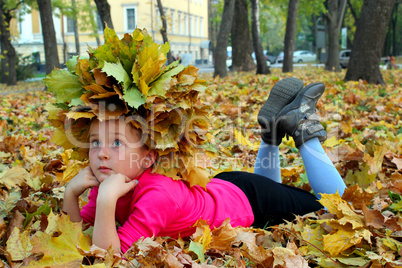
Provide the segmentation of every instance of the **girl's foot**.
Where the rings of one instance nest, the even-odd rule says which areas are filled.
[[[283,132],[293,137],[296,147],[300,146],[305,142],[316,137],[321,141],[325,141],[327,133],[322,125],[320,124],[318,115],[315,114],[316,110],[316,105],[319,99],[322,95],[325,89],[324,83],[314,83],[305,87],[304,89],[300,91],[292,102],[284,107],[277,116],[277,119],[276,123]]]
[[[258,122],[261,127],[261,136],[263,141],[267,144],[278,145],[281,143],[282,139],[286,133],[282,130],[277,127],[277,123],[278,115],[284,107],[293,101],[298,94],[303,88],[304,84],[299,78],[290,77],[281,80],[275,84],[271,91],[267,100],[259,112],[258,117]]]

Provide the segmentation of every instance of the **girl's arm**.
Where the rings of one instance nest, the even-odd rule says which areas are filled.
[[[138,184],[138,181],[129,179],[129,178],[121,174],[114,174],[105,179],[100,186],[97,199],[97,206],[92,240],[95,245],[102,248],[107,249],[112,245],[115,251],[116,252],[120,252],[120,240],[116,230],[115,219],[116,204],[118,199],[126,194]]]
[[[64,195],[63,211],[67,212],[70,216],[71,221],[78,222],[82,220],[80,213],[80,210],[78,200],[79,196],[87,189],[91,187],[97,186],[100,184],[94,176],[90,168],[91,167],[86,167],[75,176],[68,184],[65,190]]]
[[[79,196],[74,196],[74,195],[71,191],[67,191],[67,187],[64,195],[63,211],[67,212],[68,215],[70,215],[70,220],[73,222],[80,222],[82,219],[80,214],[80,210],[79,206],[78,199]]]

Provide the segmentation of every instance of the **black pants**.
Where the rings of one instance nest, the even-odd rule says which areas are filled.
[[[239,187],[246,195],[251,205],[255,219],[252,226],[259,228],[262,228],[282,223],[285,220],[293,220],[296,215],[302,215],[319,210],[324,207],[319,203],[317,198],[312,194],[304,190],[284,184],[278,183],[260,175],[251,173],[233,171],[235,172],[224,172],[219,174],[215,177],[232,183]]]

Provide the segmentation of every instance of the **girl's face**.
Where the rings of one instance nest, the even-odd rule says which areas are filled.
[[[124,117],[118,120],[108,120],[101,122],[97,120],[91,124],[90,133],[90,147],[89,154],[90,166],[95,176],[99,182],[103,182],[109,175],[120,173],[131,179],[135,178],[141,174],[154,163],[154,155],[152,151],[148,150],[146,146],[141,143],[141,132],[125,123]]]

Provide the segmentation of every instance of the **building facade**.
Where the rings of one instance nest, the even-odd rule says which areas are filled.
[[[173,57],[181,56],[184,64],[191,64],[206,63],[210,60],[208,32],[208,0],[162,0],[165,15],[167,23],[167,33]],[[117,34],[121,37],[126,33],[132,33],[137,27],[141,29],[145,28],[157,43],[163,43],[161,32],[162,21],[156,0],[109,0],[113,25]],[[103,31],[100,19],[96,9],[95,3],[91,0],[92,12],[96,27],[81,27],[89,22],[83,20],[88,14],[78,14],[78,32],[79,48],[77,48],[74,27],[74,19],[61,14],[60,10],[55,9],[53,17],[59,54],[60,64],[77,54],[86,55],[87,47],[95,47],[103,42]],[[14,45],[18,53],[24,56],[28,56],[35,52],[39,57],[41,62],[45,62],[44,55],[43,39],[40,22],[40,16],[38,10],[32,10],[30,14],[26,14],[20,17],[12,23],[12,30],[14,37]],[[76,4],[87,2],[86,0],[78,0]],[[94,36],[94,31],[98,34],[98,38]]]

